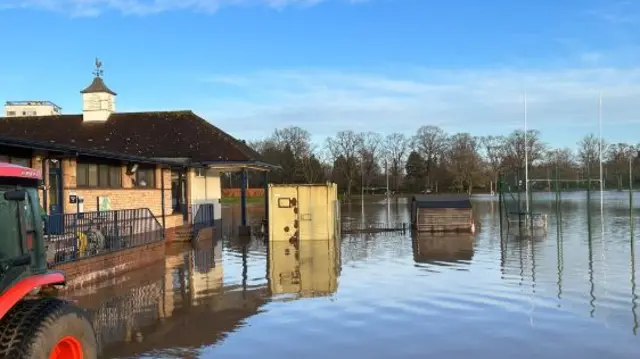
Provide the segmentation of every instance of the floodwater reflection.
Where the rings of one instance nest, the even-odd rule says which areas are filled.
[[[269,243],[269,269],[268,278],[270,290],[273,296],[284,295],[294,295],[294,298],[300,298],[332,295],[336,292],[338,285],[338,278],[340,271],[340,258],[338,240],[314,240],[312,241],[301,241],[294,243],[287,241],[275,241]]]
[[[532,207],[549,215],[547,231],[538,235],[500,233],[498,206],[493,198],[474,198],[474,213],[479,230],[474,234],[420,235],[393,233],[349,235],[337,241],[315,241],[296,243],[236,239],[232,231],[223,233],[221,240],[171,247],[165,261],[126,276],[109,285],[68,293],[92,311],[105,358],[277,358],[286,357],[321,358],[419,358],[432,357],[465,358],[471,355],[480,358],[635,358],[640,352],[636,258],[638,254],[636,230],[640,213],[636,207],[630,211],[615,197],[605,203],[604,215],[580,201],[577,194],[562,194],[568,200],[556,207],[554,196],[533,199]],[[344,204],[343,214],[357,220],[364,211],[365,222],[408,222],[409,212],[407,202],[377,202]],[[249,216],[261,217],[260,210],[253,209]]]
[[[467,233],[424,234],[422,233],[415,233],[412,237],[415,263],[448,262],[454,262],[471,261],[473,257],[474,235]]]

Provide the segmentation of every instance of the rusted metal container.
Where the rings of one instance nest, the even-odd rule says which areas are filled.
[[[337,185],[333,183],[329,183],[322,185],[292,185],[270,184],[268,189],[269,203],[269,241],[277,241],[320,240],[327,240],[339,237],[339,208],[337,196]]]

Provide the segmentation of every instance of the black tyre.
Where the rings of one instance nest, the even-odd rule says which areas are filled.
[[[41,298],[43,299],[25,300],[18,303],[0,322],[0,358],[15,359],[48,359],[52,358],[85,359],[97,359],[97,343],[94,328],[84,310],[66,301],[53,298]],[[58,356],[51,353],[58,352]]]

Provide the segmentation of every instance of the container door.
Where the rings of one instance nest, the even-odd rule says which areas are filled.
[[[298,186],[298,212],[299,234],[299,240],[305,240],[314,239],[313,226],[314,219],[316,212],[313,207],[318,206],[313,200],[312,193],[312,188],[309,186]]]
[[[311,240],[326,240],[330,238],[329,228],[330,224],[330,211],[333,211],[333,205],[329,203],[328,196],[328,191],[326,186],[298,186],[299,209],[300,239]]]
[[[292,186],[273,186],[269,188],[269,239],[275,241],[289,241],[296,233],[298,201],[298,196],[296,187]]]

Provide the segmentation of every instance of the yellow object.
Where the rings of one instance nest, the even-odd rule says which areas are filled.
[[[76,244],[78,252],[81,256],[85,252],[88,245],[88,240],[86,234],[82,232],[77,232],[77,242]]]
[[[340,270],[340,249],[337,240],[311,240],[293,244],[288,242],[274,241],[269,242],[269,281],[271,293],[275,295],[282,294],[294,294],[298,297],[313,297],[330,295],[336,292],[338,284],[338,278]]]
[[[268,189],[269,207],[269,241],[324,240],[339,238],[339,203],[337,197],[337,185],[333,183],[328,183],[324,185],[292,185],[270,184]]]

